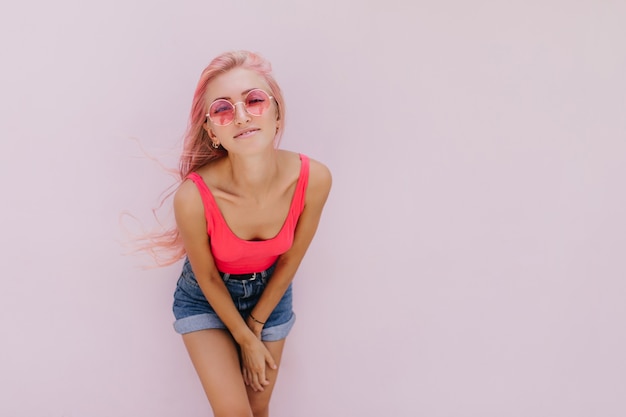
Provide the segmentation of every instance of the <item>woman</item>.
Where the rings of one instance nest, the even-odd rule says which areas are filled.
[[[331,185],[331,175],[326,166],[303,155],[277,149],[284,126],[285,108],[281,91],[270,73],[270,64],[258,55],[243,50],[221,54],[203,71],[195,93],[189,127],[181,160],[181,184],[174,197],[174,209],[177,226],[177,236],[187,256],[174,296],[175,330],[180,333],[211,405],[215,416],[268,416],[269,402],[276,380],[286,337],[295,319],[291,306],[291,283],[317,228]]]

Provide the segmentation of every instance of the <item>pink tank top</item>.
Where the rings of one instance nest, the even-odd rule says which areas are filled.
[[[273,265],[280,255],[290,249],[293,243],[296,226],[300,215],[304,209],[305,195],[309,174],[309,160],[307,156],[300,154],[301,166],[300,173],[287,217],[280,231],[274,238],[260,241],[247,241],[236,236],[231,230],[225,220],[211,192],[201,176],[194,172],[186,176],[196,184],[202,198],[207,224],[207,231],[210,239],[212,253],[219,271],[232,274],[242,274],[262,271]]]

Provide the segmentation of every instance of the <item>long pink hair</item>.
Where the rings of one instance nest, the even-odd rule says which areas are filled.
[[[210,162],[226,155],[227,151],[221,147],[215,149],[203,125],[206,120],[206,97],[208,85],[218,76],[236,68],[244,68],[255,72],[265,79],[278,106],[278,116],[281,121],[274,140],[274,146],[278,147],[284,128],[285,108],[284,99],[279,86],[272,75],[270,62],[254,52],[239,50],[226,52],[214,58],[202,72],[194,93],[189,121],[183,140],[183,148],[179,163],[179,176],[176,187],[182,183],[189,174]],[[185,256],[185,252],[179,232],[175,226],[164,231],[146,234],[139,239],[138,251],[146,251],[152,255],[157,265],[162,266],[171,265]],[[175,190],[165,196],[160,206],[173,194]]]

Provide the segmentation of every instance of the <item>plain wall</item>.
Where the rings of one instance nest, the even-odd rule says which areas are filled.
[[[180,265],[147,271],[140,268],[148,259],[123,255],[125,238],[118,215],[128,209],[148,228],[156,226],[150,211],[173,180],[143,154],[134,138],[168,167],[174,168],[197,77],[212,57],[228,49],[251,49],[270,58],[287,100],[287,129],[281,147],[304,153],[329,165],[335,183],[317,235],[295,280],[296,325],[287,343],[281,373],[272,403],[274,417],[352,416],[499,417],[620,417],[626,415],[626,218],[626,24],[626,3],[619,1],[313,1],[94,1],[5,2],[0,8],[0,183],[2,195],[0,322],[0,416],[67,417],[208,416],[209,407],[181,341],[172,328],[171,300]]]

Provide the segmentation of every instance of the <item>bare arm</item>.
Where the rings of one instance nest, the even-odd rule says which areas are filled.
[[[272,276],[252,312],[253,317],[262,322],[266,321],[284,294],[292,280],[315,234],[321,217],[322,211],[330,191],[332,180],[331,174],[327,167],[317,161],[311,160],[308,186],[306,192],[305,207],[298,221],[292,246],[287,252],[280,256]],[[259,338],[263,326],[249,317],[246,323]]]
[[[196,279],[205,296],[217,314],[233,336],[237,343],[241,345],[250,343],[251,339],[256,339],[255,335],[251,332],[239,313],[217,269],[211,251],[203,205],[200,195],[193,181],[187,180],[178,189],[174,198],[174,209],[176,222],[182,238],[184,247],[191,264]]]

